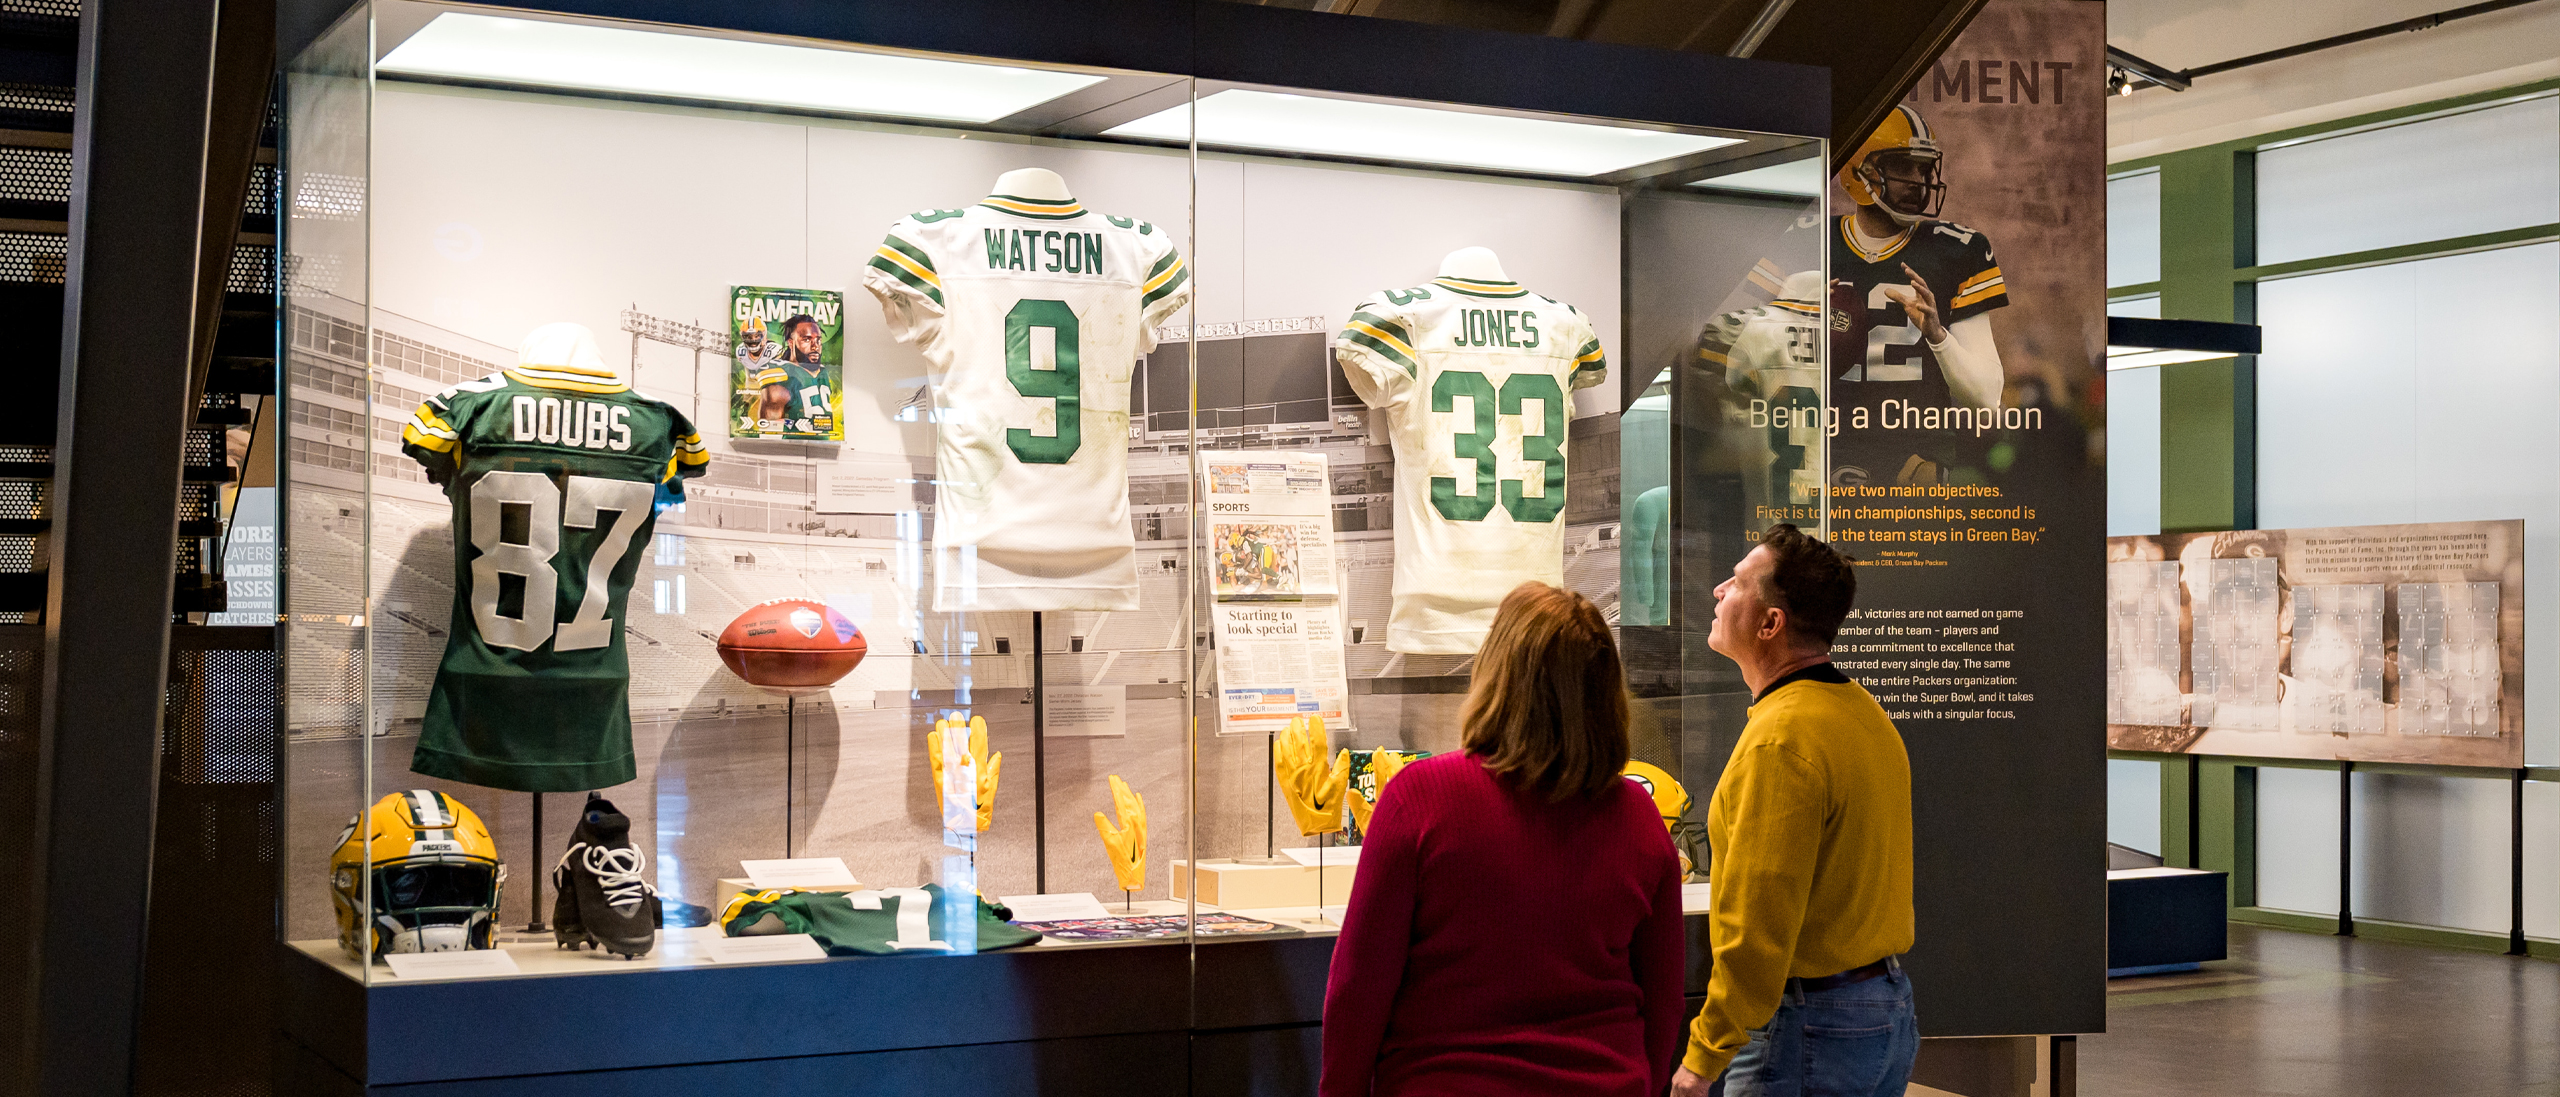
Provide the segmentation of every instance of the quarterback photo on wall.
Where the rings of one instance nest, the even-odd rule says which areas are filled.
[[[731,438],[842,441],[844,427],[836,412],[843,386],[843,298],[841,292],[739,285],[732,288],[730,318],[733,352],[733,403],[730,418]]]

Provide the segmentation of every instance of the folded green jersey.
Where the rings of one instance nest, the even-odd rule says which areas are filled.
[[[941,885],[927,884],[920,888],[868,889],[849,893],[775,889],[738,894],[722,913],[720,924],[727,937],[808,933],[829,955],[890,955],[905,952],[979,952],[1023,946],[1038,940],[1042,934],[1010,924],[1005,910],[973,895],[975,911],[963,916]]]

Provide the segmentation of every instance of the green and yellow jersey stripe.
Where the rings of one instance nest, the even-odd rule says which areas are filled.
[[[981,205],[1015,215],[1043,219],[1060,220],[1071,219],[1082,215],[1086,212],[1077,200],[1052,201],[1031,199],[1002,195],[992,195],[982,201]]]
[[[1587,341],[1576,355],[1574,373],[1578,376],[1581,372],[1596,370],[1606,371],[1605,357],[1600,343],[1595,337]]]
[[[1188,269],[1178,252],[1169,251],[1150,271],[1142,286],[1141,307],[1150,306],[1180,288],[1189,278]]]
[[[1473,280],[1447,276],[1434,278],[1433,283],[1448,289],[1473,296],[1492,298],[1512,298],[1526,296],[1528,292],[1517,283],[1508,281]]]
[[[1960,285],[1949,308],[1963,308],[2005,294],[2005,280],[1999,267],[1994,266],[1973,276]]]
[[[940,282],[931,260],[923,250],[894,236],[888,236],[868,261],[868,266],[883,271],[921,293],[938,306],[945,305]]]
[[[629,391],[630,385],[611,373],[566,366],[536,366],[520,364],[505,371],[514,381],[535,387],[592,394],[607,394]]]
[[[1392,363],[1406,370],[1409,376],[1418,376],[1418,355],[1412,345],[1409,332],[1402,324],[1366,311],[1354,313],[1340,334],[1341,341],[1360,346],[1385,358]]]

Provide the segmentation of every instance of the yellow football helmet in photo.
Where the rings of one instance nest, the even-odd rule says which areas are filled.
[[[1879,206],[1897,223],[1906,226],[1939,216],[1947,193],[1941,169],[1942,151],[1930,127],[1914,107],[1898,104],[1869,136],[1839,172],[1837,180],[1855,204]]]
[[[331,859],[330,879],[341,946],[352,957],[364,962],[382,955],[494,948],[500,897],[506,873],[489,832],[476,814],[453,798],[431,789],[391,793],[349,822]]]

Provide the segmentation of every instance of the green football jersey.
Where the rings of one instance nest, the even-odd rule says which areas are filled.
[[[542,792],[591,791],[636,777],[628,704],[629,667],[623,628],[627,596],[654,525],[654,502],[660,482],[701,474],[709,456],[695,428],[672,406],[634,390],[607,371],[555,365],[522,365],[427,397],[403,429],[404,449],[453,500],[455,591],[451,635],[434,683],[411,768],[416,772],[499,789]]]
[[[885,955],[916,951],[967,953],[1016,947],[1036,942],[1042,934],[1008,923],[1005,910],[975,896],[974,911],[963,915],[940,884],[927,884],[920,888],[881,889],[842,893],[777,889],[744,893],[733,898],[721,917],[722,932],[728,937],[807,933],[830,955]]]

